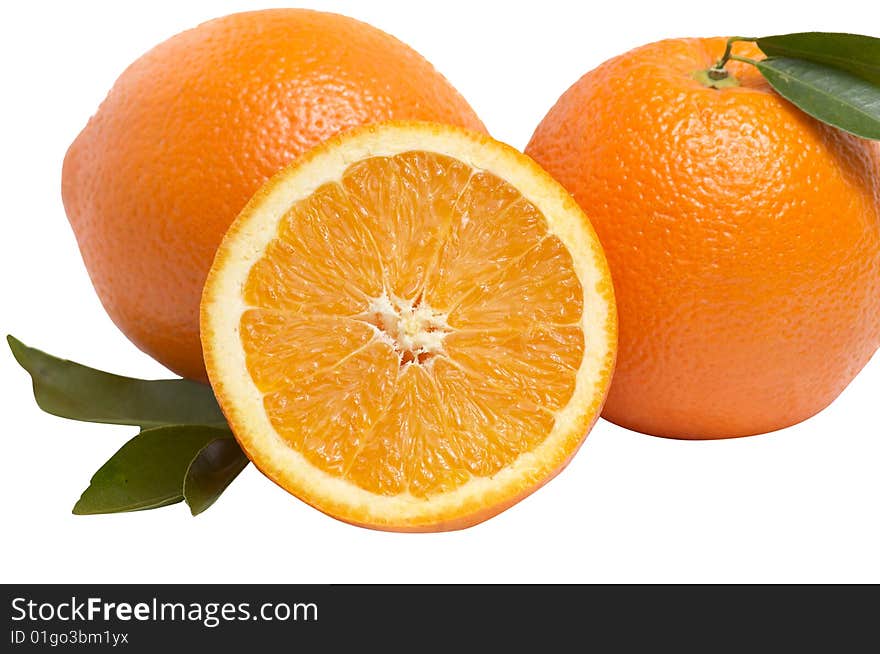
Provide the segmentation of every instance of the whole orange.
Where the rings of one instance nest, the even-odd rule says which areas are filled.
[[[431,120],[484,131],[482,123],[458,92],[421,55],[388,34],[356,20],[338,15],[298,9],[279,9],[236,14],[213,20],[169,39],[142,56],[124,71],[95,115],[72,144],[64,160],[62,190],[64,205],[95,288],[112,320],[139,347],[176,372],[194,379],[206,379],[199,338],[199,300],[216,248],[230,223],[255,191],[281,167],[331,135],[357,125],[391,119]]]
[[[641,47],[609,61],[584,76],[561,97],[536,130],[526,151],[566,187],[591,217],[609,260],[618,302],[620,332],[618,363],[603,416],[622,426],[655,435],[686,438],[734,437],[766,432],[797,423],[826,407],[863,367],[880,344],[880,151],[876,143],[862,140],[815,121],[773,92],[754,67],[733,61],[727,67],[740,86],[718,89],[702,85],[692,74],[709,68],[723,54],[725,38],[668,40]],[[754,46],[740,43],[733,52],[755,58],[761,56]]]

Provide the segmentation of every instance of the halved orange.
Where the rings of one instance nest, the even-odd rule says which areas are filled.
[[[247,205],[225,236],[209,274],[202,301],[201,332],[208,374],[219,402],[241,446],[261,471],[289,492],[333,517],[366,527],[406,531],[436,531],[466,527],[490,517],[517,502],[558,473],[573,456],[599,414],[609,386],[616,350],[616,317],[611,280],[602,250],[586,216],[562,187],[525,155],[484,135],[430,123],[389,123],[363,128],[329,140],[275,176]]]

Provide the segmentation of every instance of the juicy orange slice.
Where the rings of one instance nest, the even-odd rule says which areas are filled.
[[[609,385],[616,349],[616,319],[612,287],[604,256],[588,220],[566,192],[526,156],[487,137],[444,126],[422,123],[387,123],[335,137],[285,169],[258,192],[231,227],[217,253],[202,300],[202,341],[211,384],[237,438],[259,469],[289,492],[334,517],[363,526],[395,530],[441,530],[466,527],[502,511],[551,478],[570,460],[599,414]]]

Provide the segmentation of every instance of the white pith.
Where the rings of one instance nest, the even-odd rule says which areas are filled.
[[[433,517],[466,514],[469,508],[507,501],[540,483],[562,463],[558,458],[562,443],[579,442],[583,433],[573,433],[584,420],[585,412],[595,405],[597,390],[610,373],[612,343],[606,335],[615,318],[607,289],[606,266],[592,231],[572,209],[569,197],[549,179],[536,176],[532,167],[519,163],[519,157],[456,130],[441,128],[431,131],[421,128],[389,125],[364,130],[347,140],[345,148],[325,149],[303,164],[280,174],[254,208],[245,211],[223,243],[217,256],[224,264],[212,271],[204,299],[203,332],[211,340],[212,384],[222,387],[225,398],[234,398],[234,406],[224,406],[232,421],[248,427],[236,436],[266,474],[307,501],[339,517],[376,525],[431,524]],[[338,181],[350,164],[374,156],[392,156],[412,150],[435,152],[453,157],[479,171],[489,171],[511,184],[546,216],[549,232],[559,238],[569,251],[584,294],[581,324],[586,344],[571,400],[555,414],[555,425],[544,441],[490,478],[474,477],[453,491],[423,499],[404,492],[394,496],[378,495],[315,467],[276,433],[263,407],[263,397],[248,373],[239,333],[239,320],[246,307],[242,294],[251,267],[260,259],[289,207],[327,182]],[[368,309],[386,320],[390,329],[380,330],[398,346],[433,353],[442,352],[444,318],[427,307],[407,307],[406,302],[386,296],[373,299]]]
[[[443,352],[443,339],[451,330],[447,323],[445,314],[433,310],[427,304],[399,298],[386,292],[370,301],[365,318],[375,327],[378,338],[389,344],[397,352],[402,364],[412,361],[418,363],[420,355],[435,355]]]

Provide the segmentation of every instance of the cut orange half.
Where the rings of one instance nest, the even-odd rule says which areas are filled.
[[[528,157],[483,135],[429,123],[389,123],[363,128],[329,140],[278,174],[256,194],[225,235],[210,272],[202,300],[202,340],[208,373],[219,402],[241,446],[261,471],[294,495],[333,517],[366,527],[404,531],[436,531],[467,527],[503,511],[553,477],[573,456],[599,414],[609,386],[616,350],[616,315],[609,269],[593,229],[570,195]]]

